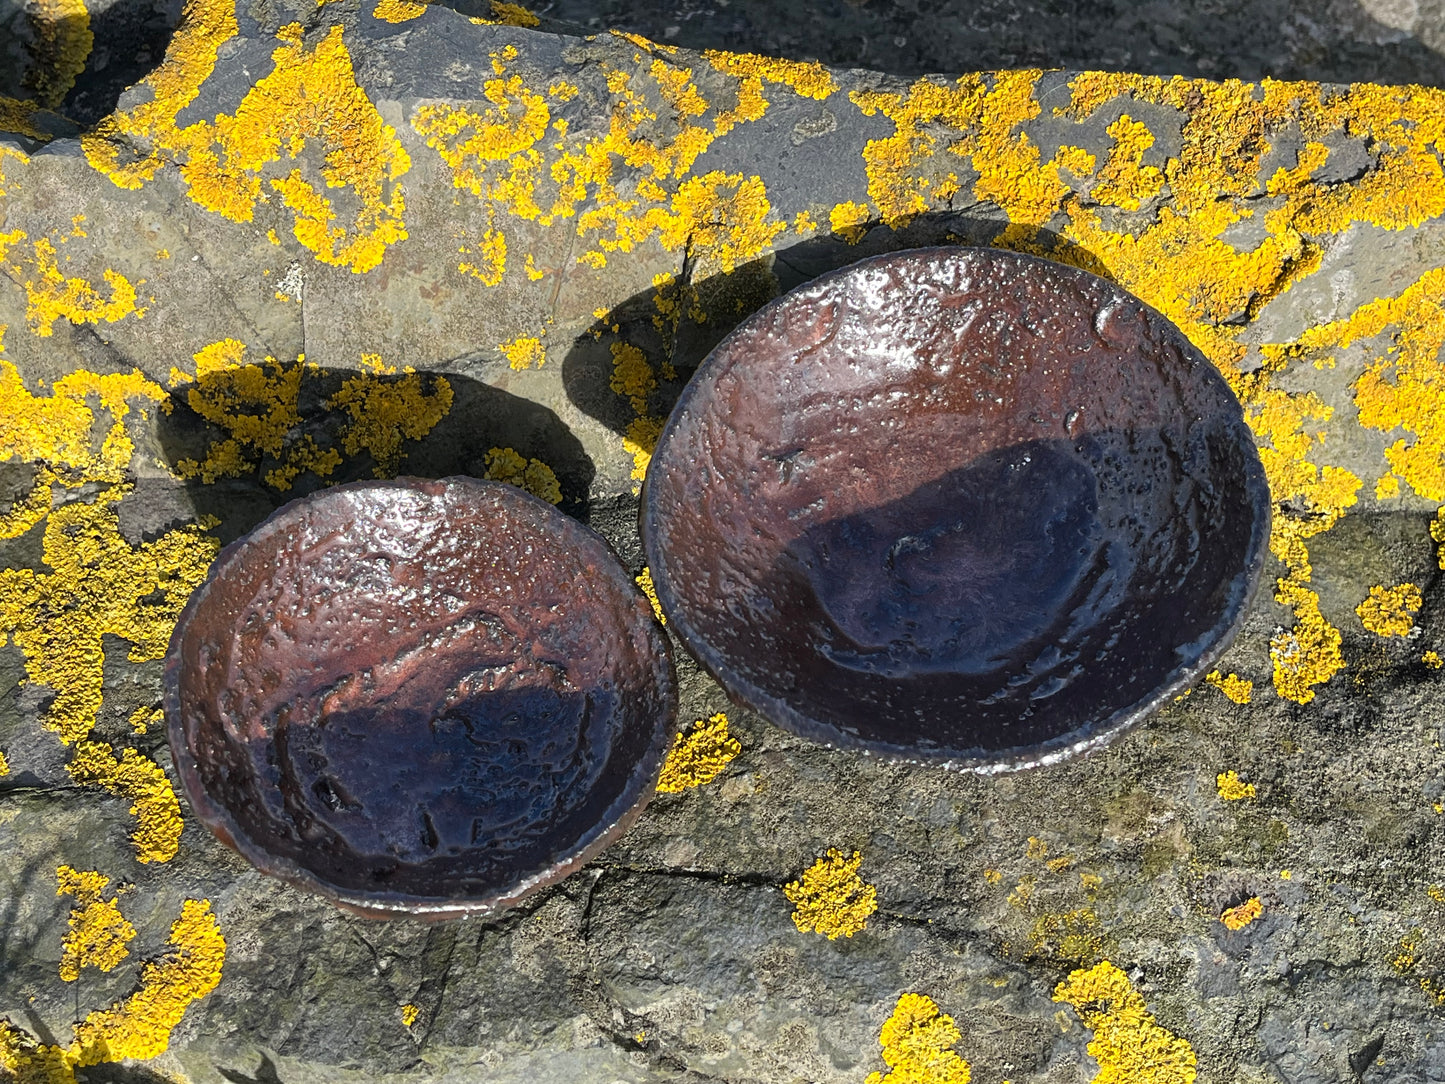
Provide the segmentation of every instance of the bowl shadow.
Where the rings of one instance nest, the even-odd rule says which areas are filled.
[[[279,364],[270,360],[202,375],[175,388],[159,415],[158,436],[166,461],[184,480],[196,514],[218,522],[213,531],[227,545],[289,501],[333,484],[402,475],[433,479],[459,475],[514,482],[556,504],[560,510],[585,523],[590,513],[589,493],[596,470],[581,443],[561,419],[547,407],[470,378],[449,372],[380,373]]]
[[[629,396],[615,389],[616,343],[637,347],[652,366],[655,386],[647,396],[646,417],[666,419],[692,375],[715,346],[768,301],[822,275],[873,256],[910,249],[946,245],[989,247],[1008,223],[1004,218],[950,211],[923,213],[898,230],[873,221],[853,243],[835,234],[823,234],[769,254],[726,273],[718,272],[699,278],[692,260],[687,261],[676,285],[637,293],[615,306],[575,340],[563,361],[563,383],[569,399],[577,408],[621,436],[629,435],[639,414]],[[1112,279],[1103,263],[1085,248],[1042,226],[1033,240],[1035,255],[1068,254],[1068,261],[1104,279]],[[658,300],[673,316],[663,319]]]

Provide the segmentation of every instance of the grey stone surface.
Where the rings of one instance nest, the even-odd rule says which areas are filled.
[[[679,652],[684,722],[727,709],[743,751],[714,782],[656,800],[633,831],[582,872],[496,922],[430,927],[356,920],[250,870],[188,816],[170,862],[137,863],[127,799],[70,781],[70,752],[44,726],[54,690],[21,681],[26,659],[14,641],[0,648],[0,856],[0,1016],[41,1042],[67,1044],[72,1024],[139,989],[185,899],[208,899],[228,945],[220,986],[190,1006],[158,1058],[76,1070],[87,1081],[294,1084],[337,1081],[855,1081],[881,1070],[879,1032],[902,992],[925,993],[957,1021],[976,1082],[1062,1084],[1091,1079],[1090,1028],[1051,995],[1071,970],[1107,959],[1124,971],[1161,1026],[1192,1044],[1203,1081],[1405,1084],[1445,1079],[1439,1001],[1445,952],[1435,883],[1442,863],[1445,684],[1421,655],[1445,647],[1431,500],[1373,497],[1390,434],[1359,425],[1353,383],[1394,342],[1387,331],[1340,351],[1334,368],[1298,361],[1274,379],[1335,408],[1319,460],[1357,472],[1361,503],[1309,544],[1320,609],[1341,632],[1346,667],[1301,704],[1271,693],[1270,639],[1297,619],[1271,596],[1277,561],[1223,669],[1256,683],[1247,706],[1205,684],[1102,753],[1044,769],[992,778],[898,765],[812,746],[737,708]],[[713,143],[688,171],[759,175],[777,223],[807,212],[822,226],[782,233],[725,274],[714,250],[662,246],[655,236],[588,267],[575,223],[503,218],[513,258],[499,285],[486,288],[457,267],[491,220],[413,126],[418,107],[434,101],[484,109],[494,61],[537,93],[560,77],[579,89],[551,115],[598,141],[621,106],[607,74],[627,71],[661,118],[645,135],[664,146],[679,128],[647,72],[689,68],[714,112],[734,103],[738,86],[695,54],[659,54],[635,42],[475,24],[444,8],[392,25],[344,0],[316,7],[254,4],[180,123],[231,115],[272,66],[282,26],[299,18],[311,51],[339,24],[360,86],[407,151],[405,238],[365,275],[320,261],[292,235],[292,217],[273,196],[240,223],[199,207],[174,163],[137,189],[121,189],[89,166],[76,140],[4,139],[30,160],[5,159],[0,233],[20,230],[0,284],[6,360],[42,400],[67,373],[142,373],[169,400],[170,414],[134,399],[116,534],[134,548],[198,520],[221,542],[237,536],[283,500],[324,484],[313,472],[283,493],[263,480],[276,454],[240,476],[204,486],[175,472],[225,434],[192,414],[171,369],[194,373],[196,352],[229,336],[247,344],[247,360],[308,358],[282,453],[305,437],[338,448],[347,419],[324,404],[370,355],[452,383],[454,406],[423,438],[403,442],[400,468],[420,474],[482,473],[488,448],[505,444],[554,468],[568,509],[604,532],[631,570],[640,571],[632,458],[619,439],[637,412],[610,387],[615,343],[645,349],[660,383],[646,407],[659,417],[710,343],[774,292],[869,253],[942,240],[996,241],[1011,211],[976,191],[990,153],[943,150],[960,133],[928,120],[941,148],[909,169],[956,171],[961,192],[896,230],[873,223],[856,245],[826,229],[835,205],[872,199],[862,152],[895,128],[849,92],[907,93],[909,84],[867,72],[833,72],[840,88],[821,102],[767,82],[768,112]],[[1247,372],[1275,345],[1406,289],[1445,261],[1445,228],[1430,216],[1415,226],[1352,224],[1316,235],[1321,265],[1258,310],[1219,311],[1191,330],[1237,329]],[[138,937],[117,969],[62,983],[56,973],[72,900],[54,893],[59,865],[106,872]],[[795,929],[782,889],[829,847],[860,851],[880,907],[861,934],[833,941]],[[1122,112],[1147,122],[1155,141],[1142,162],[1162,168],[1185,152],[1184,110],[1116,95],[1083,121],[1043,111],[1017,123],[1046,162],[1068,144],[1107,159]],[[103,268],[137,283],[144,314],[33,333],[34,240],[52,238],[69,274],[100,286]],[[162,730],[131,731],[132,712],[157,703],[160,667],[114,630],[103,637],[102,699],[92,737],[170,765]],[[1297,111],[1270,123],[1270,157],[1225,162],[1251,176],[1230,206],[1265,208],[1264,182],[1309,143]],[[1425,599],[1409,637],[1376,637],[1354,615],[1373,585],[1417,583]],[[1185,181],[1130,211],[1089,202],[1092,180],[1064,184],[1119,237],[1147,240],[1182,203]],[[1385,170],[1379,146],[1337,127],[1319,181],[1350,191]],[[668,272],[695,289],[709,320],[658,328],[655,277]],[[58,452],[4,462],[0,498],[14,508]],[[5,567],[48,571],[40,523],[0,544]],[[543,331],[549,359],[540,369],[512,370],[499,344]],[[52,485],[55,509],[113,501],[93,479]],[[1241,259],[1277,237],[1244,216],[1223,237]],[[298,168],[317,181],[326,150],[314,139],[299,158],[266,165],[267,182]],[[1072,220],[1061,201],[1035,240],[1065,256]],[[1254,800],[1222,801],[1215,776],[1232,769],[1258,788]],[[1067,103],[1069,76],[1047,74],[1030,89],[1035,99]],[[348,453],[329,480],[371,476],[376,457]],[[1220,913],[1255,896],[1263,917],[1230,931]],[[1121,282],[1149,270],[1110,255]],[[637,194],[637,171],[617,163],[624,194]],[[526,252],[548,271],[535,282],[518,265]],[[354,191],[321,189],[352,215]],[[93,396],[95,446],[110,423]],[[149,100],[141,87],[121,97],[123,109]]]

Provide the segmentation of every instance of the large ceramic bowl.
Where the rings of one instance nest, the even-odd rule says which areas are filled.
[[[166,711],[174,763],[189,800],[207,826],[254,865],[362,914],[436,919],[496,912],[577,868],[630,826],[653,792],[674,724],[677,694],[668,649],[647,601],[600,537],[543,502],[505,484],[453,478],[350,484],[292,502],[224,551],[181,615],[166,661]]]
[[[1041,763],[1105,742],[1186,685],[1218,657],[1241,619],[1260,573],[1270,511],[1267,483],[1239,404],[1217,372],[1169,321],[1115,285],[1075,268],[1001,250],[938,247],[872,258],[804,285],[750,317],[709,355],[685,390],[657,443],[646,482],[642,524],[653,581],[671,627],[728,692],[779,725],[815,740],[896,757],[990,770]]]

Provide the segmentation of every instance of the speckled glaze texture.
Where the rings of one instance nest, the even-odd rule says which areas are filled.
[[[493,913],[573,871],[629,827],[651,796],[674,726],[677,693],[668,648],[647,601],[598,535],[537,499],[505,484],[452,478],[341,485],[289,504],[224,552],[181,616],[168,653],[166,710],[175,767],[193,807],[217,836],[259,867],[366,915],[441,918]]]
[[[1116,285],[1074,268],[998,249],[938,248],[878,256],[814,281],[763,308],[716,348],[690,383],[658,442],[643,498],[645,544],[657,592],[672,628],[730,692],[775,722],[809,738],[895,757],[989,770],[1036,765],[1107,741],[1199,674],[1225,648],[1258,582],[1271,515],[1266,479],[1239,404],[1217,372],[1170,322]]]

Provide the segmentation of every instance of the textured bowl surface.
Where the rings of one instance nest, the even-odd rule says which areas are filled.
[[[1217,372],[1171,323],[1120,288],[1078,269],[1001,250],[940,247],[872,258],[809,283],[758,312],[715,349],[687,386],[656,447],[646,484],[642,522],[653,579],[672,628],[729,692],[780,725],[810,738],[892,756],[989,770],[1040,763],[1106,741],[1198,675],[1225,647],[1259,580],[1270,512],[1267,483],[1238,402]]]
[[[200,819],[256,866],[367,915],[445,918],[494,912],[575,869],[628,828],[651,796],[674,725],[677,693],[668,649],[647,602],[605,543],[589,529],[512,486],[464,478],[345,484],[290,503],[223,553],[180,617],[166,660],[166,709],[174,763]]]

